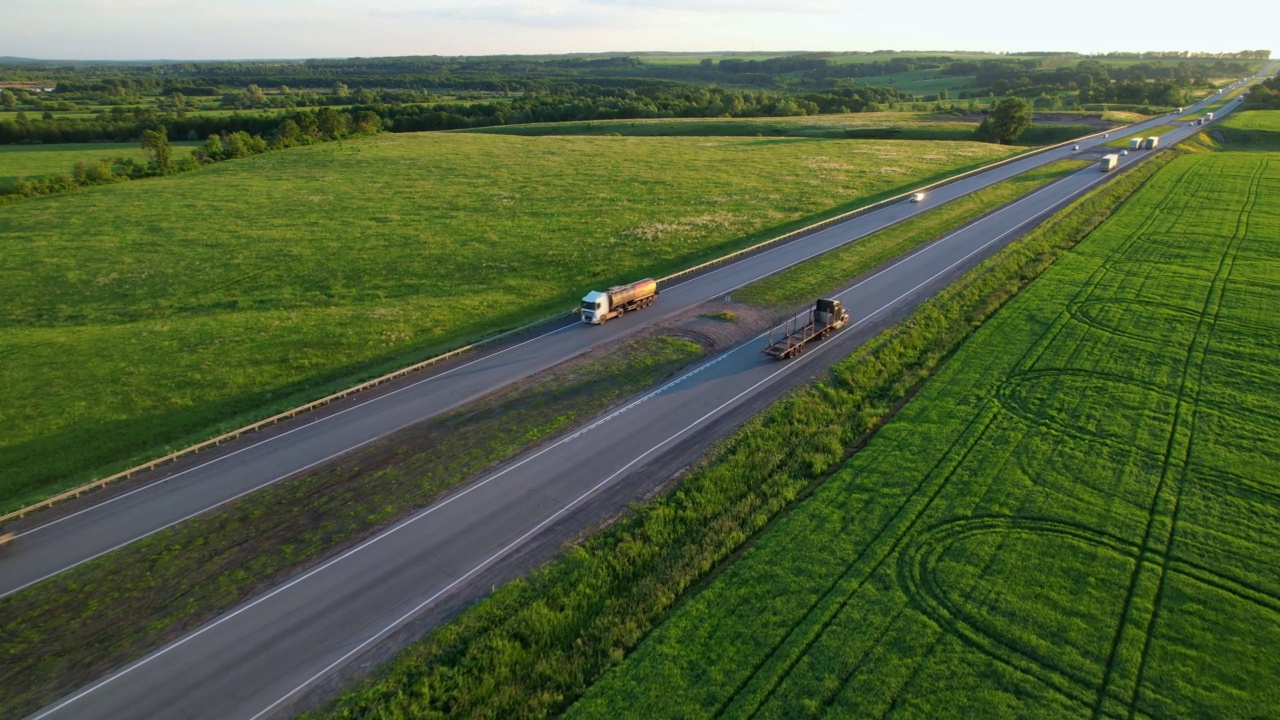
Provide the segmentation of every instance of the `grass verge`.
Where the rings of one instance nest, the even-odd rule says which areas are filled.
[[[28,704],[66,690],[105,667],[110,667],[225,608],[276,578],[329,554],[429,501],[479,469],[541,441],[698,357],[701,349],[685,341],[661,338],[633,342],[577,369],[572,366],[552,380],[526,383],[526,388],[542,387],[545,394],[516,390],[366,448],[319,473],[267,489],[221,510],[102,558],[0,603],[0,617],[17,616],[29,632],[0,648],[15,660],[0,674],[0,690]],[[1083,163],[1069,159],[998,184],[904,224],[876,234],[788,271],[780,287],[796,291],[809,275],[799,274],[813,264],[823,272],[851,277],[889,258],[1075,170]],[[32,676],[60,677],[30,701],[22,695]],[[101,629],[92,623],[88,612],[126,618]],[[736,324],[744,318],[724,309],[701,317]],[[794,300],[775,288],[758,297],[784,306]],[[99,600],[86,604],[71,588],[90,591]],[[501,420],[502,433],[485,432]],[[770,289],[780,284],[762,280]]]
[[[1105,147],[1116,148],[1128,148],[1131,139],[1143,139],[1153,136],[1160,136],[1174,128],[1174,125],[1166,125],[1157,126],[1140,132],[1131,133],[1117,138],[1113,138],[1104,144]]]
[[[702,346],[682,338],[640,338],[610,350],[603,357],[554,369],[448,415],[408,429],[355,452],[306,476],[273,485],[209,514],[202,515],[78,567],[0,601],[0,716],[21,716],[165,642],[169,638],[242,601],[290,571],[318,562],[438,497],[467,478],[546,439],[673,373],[705,354]]]
[[[1068,159],[1062,160],[991,186],[930,211],[763,279],[735,292],[737,299],[762,306],[790,307],[819,296],[825,296],[846,282],[918,246],[937,239],[947,233],[1056,180],[1094,163]]]
[[[1173,155],[1166,152],[1115,178],[1107,187],[1077,202],[919,307],[908,320],[878,336],[836,366],[833,378],[781,400],[730,438],[672,492],[641,508],[525,580],[504,587],[445,627],[439,628],[313,717],[362,718],[429,717],[541,718],[563,710],[610,667],[617,664],[687,592],[826,477],[984,320],[1099,224]]]
[[[1280,568],[1274,561],[1280,537],[1280,459],[1271,439],[1280,435],[1280,385],[1272,373],[1280,354],[1280,157],[1262,152],[1180,156],[1155,175],[1119,210],[976,332],[877,436],[702,591],[681,607],[565,714],[566,720],[668,717],[1093,717],[1097,718],[1272,717],[1279,710]]]

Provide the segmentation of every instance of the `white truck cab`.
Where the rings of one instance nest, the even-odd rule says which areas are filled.
[[[596,291],[592,291],[583,297],[581,305],[582,321],[591,324],[601,324],[609,310],[609,297],[607,293]]]

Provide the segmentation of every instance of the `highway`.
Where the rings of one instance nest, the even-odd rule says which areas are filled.
[[[34,714],[32,718],[263,718],[289,713],[293,702],[410,621],[458,594],[484,592],[468,585],[600,497],[635,480],[634,473],[690,435],[796,379],[811,374],[847,353],[876,323],[905,312],[1060,207],[1110,177],[1092,165],[916,251],[838,293],[851,313],[851,327],[795,360],[783,363],[762,358],[760,337],[737,346],[560,439],[515,460],[365,542],[225,614],[151,654]],[[665,291],[655,308],[600,327],[568,326],[527,342],[517,352],[490,356],[514,364],[536,353],[549,363],[557,354],[544,345],[564,345],[560,356],[576,352],[707,297],[717,297],[756,276],[920,211],[903,203],[819,233],[805,249],[790,245]],[[348,432],[372,433],[356,422],[358,408],[339,416],[347,419],[300,426],[270,450],[257,446],[188,474],[220,473],[219,464],[252,470],[256,451],[265,454],[264,464],[281,472],[310,461],[308,429],[330,439]],[[409,397],[423,385],[443,388],[442,378],[466,379],[485,372],[481,361],[400,392]],[[412,421],[412,413],[369,409],[369,416],[390,426]],[[933,192],[926,207],[976,187],[967,182]],[[1184,125],[1163,136],[1168,143],[1198,129]],[[1038,164],[1071,154],[1069,150],[1025,161]],[[1121,158],[1128,165],[1150,154],[1142,151]],[[182,492],[160,490],[178,502]],[[335,451],[318,443],[324,455]]]
[[[420,379],[389,392],[374,392],[332,410],[302,416],[262,435],[248,436],[221,448],[158,471],[128,492],[87,496],[54,514],[56,519],[22,528],[0,559],[0,597],[11,594],[93,558],[312,467],[400,429],[422,421],[649,324],[728,293],[756,279],[889,226],[997,182],[1077,153],[1068,146],[1028,156],[932,190],[923,203],[895,203],[676,284],[660,287],[660,298],[652,307],[596,327],[570,321],[520,343],[463,358],[426,371]],[[1168,123],[1168,116],[1157,116],[1122,133]],[[1082,153],[1107,141],[1101,136],[1079,141]]]

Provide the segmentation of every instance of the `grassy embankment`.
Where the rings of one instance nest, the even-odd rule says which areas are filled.
[[[1167,125],[1161,125],[1138,132],[1133,132],[1108,140],[1104,145],[1105,147],[1116,148],[1127,148],[1131,139],[1142,139],[1153,136],[1161,136],[1165,133],[1175,129],[1175,126],[1166,124]]]
[[[26,201],[0,209],[0,354],[6,371],[0,394],[0,512],[366,378],[576,304],[585,290],[648,275],[660,276],[794,227],[1015,152],[1010,148],[975,143],[657,138],[521,138],[452,134],[391,135],[302,148],[215,165],[187,174]]]
[[[143,163],[147,159],[137,143],[72,143],[51,145],[16,145],[0,146],[0,192],[6,191],[14,182],[24,178],[31,179],[50,175],[69,174],[79,161],[113,160],[117,158],[129,158]],[[187,148],[199,143],[173,142],[175,155],[188,152]]]
[[[1208,133],[1211,137],[1220,138],[1220,146],[1228,150],[1253,151],[1280,151],[1280,110],[1253,110],[1232,113],[1209,129]]]
[[[1267,154],[1231,154],[1180,156],[1117,213],[974,335],[928,385],[848,463],[705,590],[686,604],[566,714],[569,718],[727,715],[769,717],[811,716],[1268,717],[1280,712],[1277,647],[1280,637],[1280,457],[1271,440],[1280,434],[1280,387],[1272,370],[1280,360],[1280,159]]]
[[[649,387],[702,356],[705,349],[689,340],[658,336],[629,342],[597,359],[542,373],[518,389],[501,392],[362,448],[303,477],[282,482],[63,573],[50,580],[0,600],[0,624],[12,631],[0,638],[0,716],[22,716],[158,646],[176,634],[226,610],[272,582],[336,552],[436,498],[482,470],[590,418],[616,402]]]
[[[1127,173],[971,272],[913,313],[910,319],[870,341],[835,368],[832,378],[779,402],[724,443],[673,492],[641,508],[600,535],[568,550],[566,556],[528,578],[503,588],[448,625],[437,630],[323,712],[328,717],[398,717],[449,714],[458,717],[544,717],[564,709],[609,668],[616,665],[687,592],[834,471],[868,434],[977,326],[1062,253],[1100,223],[1168,157],[1160,156]]]
[[[127,661],[181,629],[235,604],[256,588],[332,553],[440,495],[481,469],[509,457],[585,419],[700,356],[702,348],[664,337],[620,347],[601,359],[545,373],[519,392],[502,394],[374,444],[309,476],[261,491],[223,509],[91,562],[0,603],[0,615],[20,624],[25,633],[0,647],[9,662],[0,675],[0,695],[13,698],[14,711],[29,709],[92,678],[94,671]],[[1073,171],[1079,163],[1067,161],[1001,183],[790,270],[788,278],[817,263],[830,278],[850,277]],[[775,287],[764,295],[786,306],[796,301]],[[738,317],[728,311],[707,317],[734,323]],[[93,623],[94,616],[118,618],[104,628]],[[796,291],[795,281],[782,284]],[[96,600],[84,603],[86,592]]]

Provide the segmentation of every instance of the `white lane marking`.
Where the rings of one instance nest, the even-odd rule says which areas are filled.
[[[372,545],[550,451],[619,416],[628,410],[713,366],[749,344],[743,343],[624,406],[572,435],[562,438],[529,456],[450,496],[422,512],[334,557],[300,576],[214,621],[34,716],[30,720],[41,720],[131,672],[141,667]],[[256,720],[347,660],[401,625],[444,594],[485,568],[590,496],[643,459],[783,373],[801,366],[803,361],[787,363],[676,433],[645,451],[587,491],[540,522],[520,537],[387,626],[254,716],[252,720]],[[1060,203],[1055,203],[1027,220],[989,240],[938,272],[849,326],[857,327],[945,274],[994,243],[1056,207]],[[812,358],[834,345],[824,344],[805,357]],[[925,247],[936,247],[957,235],[959,231]],[[868,278],[836,295],[842,296],[872,278]],[[1082,191],[1108,177],[1100,175],[1099,179],[1085,185]]]
[[[87,688],[30,719],[37,720],[55,712],[132,671],[160,657],[300,583],[331,566],[428,516],[527,463],[583,434],[584,430],[569,437],[562,438],[548,446],[470,486],[458,491],[426,509],[379,534],[334,557],[309,571],[201,628]],[[596,427],[654,396],[680,383],[727,358],[733,351],[729,351],[705,363],[593,423],[588,429]]]
[[[14,539],[33,534],[78,516],[104,507],[114,502],[157,486],[226,459],[357,409],[442,377],[475,364],[576,326],[572,324],[532,338],[494,353],[473,360],[436,375],[415,382],[402,388],[372,398],[335,413],[313,421],[179,472],[39,526],[24,531],[15,535]],[[832,247],[816,252],[780,268],[762,274],[752,279],[734,286],[723,292],[730,292],[775,273],[780,272],[823,253],[833,250],[938,207],[934,205],[927,208],[920,208],[903,218],[886,222],[879,226],[849,238]],[[63,568],[19,588],[0,594],[0,598],[77,566],[106,553],[145,538],[166,528],[243,496],[245,492],[211,505],[162,527],[154,529],[103,552]],[[1005,177],[981,184],[946,201],[950,202],[1006,179],[1025,173],[1049,163],[1058,155],[1066,154],[1064,149],[1039,155],[1033,155],[987,172],[994,173],[1010,169],[1024,160],[1034,161],[1031,166]],[[731,268],[737,263],[731,263],[696,278],[689,278],[667,287],[671,289]],[[266,487],[314,465],[300,468],[256,486],[252,489]],[[898,206],[892,205],[856,218],[850,218],[848,222],[864,217],[868,217]],[[784,249],[784,245],[766,251],[757,257]],[[383,437],[407,426],[407,424],[378,436]],[[819,232],[837,229],[842,223],[838,223]],[[971,180],[981,179],[986,172],[966,179]],[[349,452],[370,441],[365,442],[342,451]],[[324,459],[332,459],[336,454]],[[1157,122],[1152,119],[1149,124]]]
[[[310,677],[268,706],[249,719],[258,720],[329,673],[400,627],[448,592],[488,567],[607,485],[642,460],[735,403],[778,376],[801,366],[803,361],[787,363],[683,428],[639,455],[558,510],[545,518],[521,536],[442,588],[415,607]],[[850,325],[850,329],[863,324],[971,258],[976,254],[1056,207],[1056,203],[1027,220],[989,240],[925,280]],[[566,439],[572,439],[650,398],[669,387],[697,373],[749,344],[744,343],[667,386],[644,397]],[[834,345],[827,342],[801,358],[812,358]],[[930,245],[935,246],[956,235],[958,232]],[[838,294],[837,298],[855,289],[855,285]],[[1094,181],[1083,186],[1090,187],[1100,181]]]
[[[22,532],[15,535],[14,539],[29,535],[83,514],[103,507],[121,499],[156,486],[247,451],[370,404],[466,368],[474,364],[571,328],[577,324],[571,324],[529,339],[494,353],[480,357],[438,374],[417,381],[387,393],[373,397],[352,406],[240,449],[212,459],[206,462],[158,480],[76,512]]]
[[[448,370],[362,402],[279,434],[181,471],[52,521],[16,534],[14,540],[33,534],[78,516],[107,506],[117,501],[176,479],[184,475],[209,466],[352,411],[437,379],[475,364],[576,326],[572,324],[529,339],[505,349],[473,360]],[[418,422],[424,418],[419,418],[392,429],[376,437],[364,441],[309,465],[295,469],[234,496],[217,502],[160,528],[154,529],[125,542],[113,549],[135,542],[177,523],[221,506],[257,489],[261,489],[341,454],[349,452]],[[61,573],[94,558],[87,558],[53,573],[42,579]],[[1,598],[17,590],[0,594]]]

